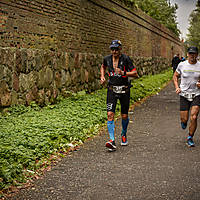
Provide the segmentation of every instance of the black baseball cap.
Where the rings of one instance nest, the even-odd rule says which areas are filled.
[[[113,40],[111,43],[110,48],[117,48],[122,46],[122,45],[120,40]]]
[[[197,53],[198,55],[198,48],[193,46],[189,47],[187,52],[190,53]]]

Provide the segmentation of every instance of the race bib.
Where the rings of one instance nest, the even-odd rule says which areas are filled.
[[[113,86],[113,92],[115,93],[122,94],[120,93],[125,93],[125,86]]]

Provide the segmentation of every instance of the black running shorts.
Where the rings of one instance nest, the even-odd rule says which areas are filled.
[[[113,92],[113,90],[108,88],[107,95],[107,112],[111,112],[115,113],[116,106],[117,104],[117,100],[119,99],[121,106],[121,113],[124,114],[128,114],[129,107],[130,103],[130,89],[125,93],[121,94],[117,94]]]
[[[194,101],[188,101],[185,97],[181,96],[180,97],[180,111],[189,111],[190,109],[190,107],[195,106],[200,106],[200,95],[196,96],[193,100]]]

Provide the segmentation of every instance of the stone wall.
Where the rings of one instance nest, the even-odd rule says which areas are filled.
[[[139,75],[157,73],[169,67],[169,63],[174,53],[178,52],[182,54],[182,45],[178,38],[167,29],[156,21],[138,10],[130,10],[123,5],[117,0],[54,0],[42,1],[36,0],[32,1],[26,0],[0,0],[0,106],[4,107],[12,105],[22,103],[30,104],[31,101],[35,101],[41,105],[54,101],[59,94],[66,95],[72,91],[76,92],[82,90],[91,91],[99,88],[99,70],[103,56],[109,53],[109,45],[112,39],[121,39],[123,46],[123,52],[128,54],[133,60],[140,74]]]
[[[71,91],[76,92],[82,90],[91,91],[99,88],[99,71],[98,67],[102,60],[102,56],[95,54],[59,52],[61,53],[46,50],[30,49],[4,48],[0,48],[0,106],[8,106],[14,104],[29,104],[34,101],[41,105],[47,104],[55,100],[56,97],[60,94],[66,97]]]

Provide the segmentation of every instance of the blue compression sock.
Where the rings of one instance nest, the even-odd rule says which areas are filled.
[[[107,126],[110,138],[110,139],[114,141],[115,140],[114,133],[115,125],[114,124],[114,120],[112,121],[107,121]]]
[[[129,122],[129,118],[125,119],[127,120],[122,119],[122,130],[121,135],[124,136],[126,135],[128,124]]]

